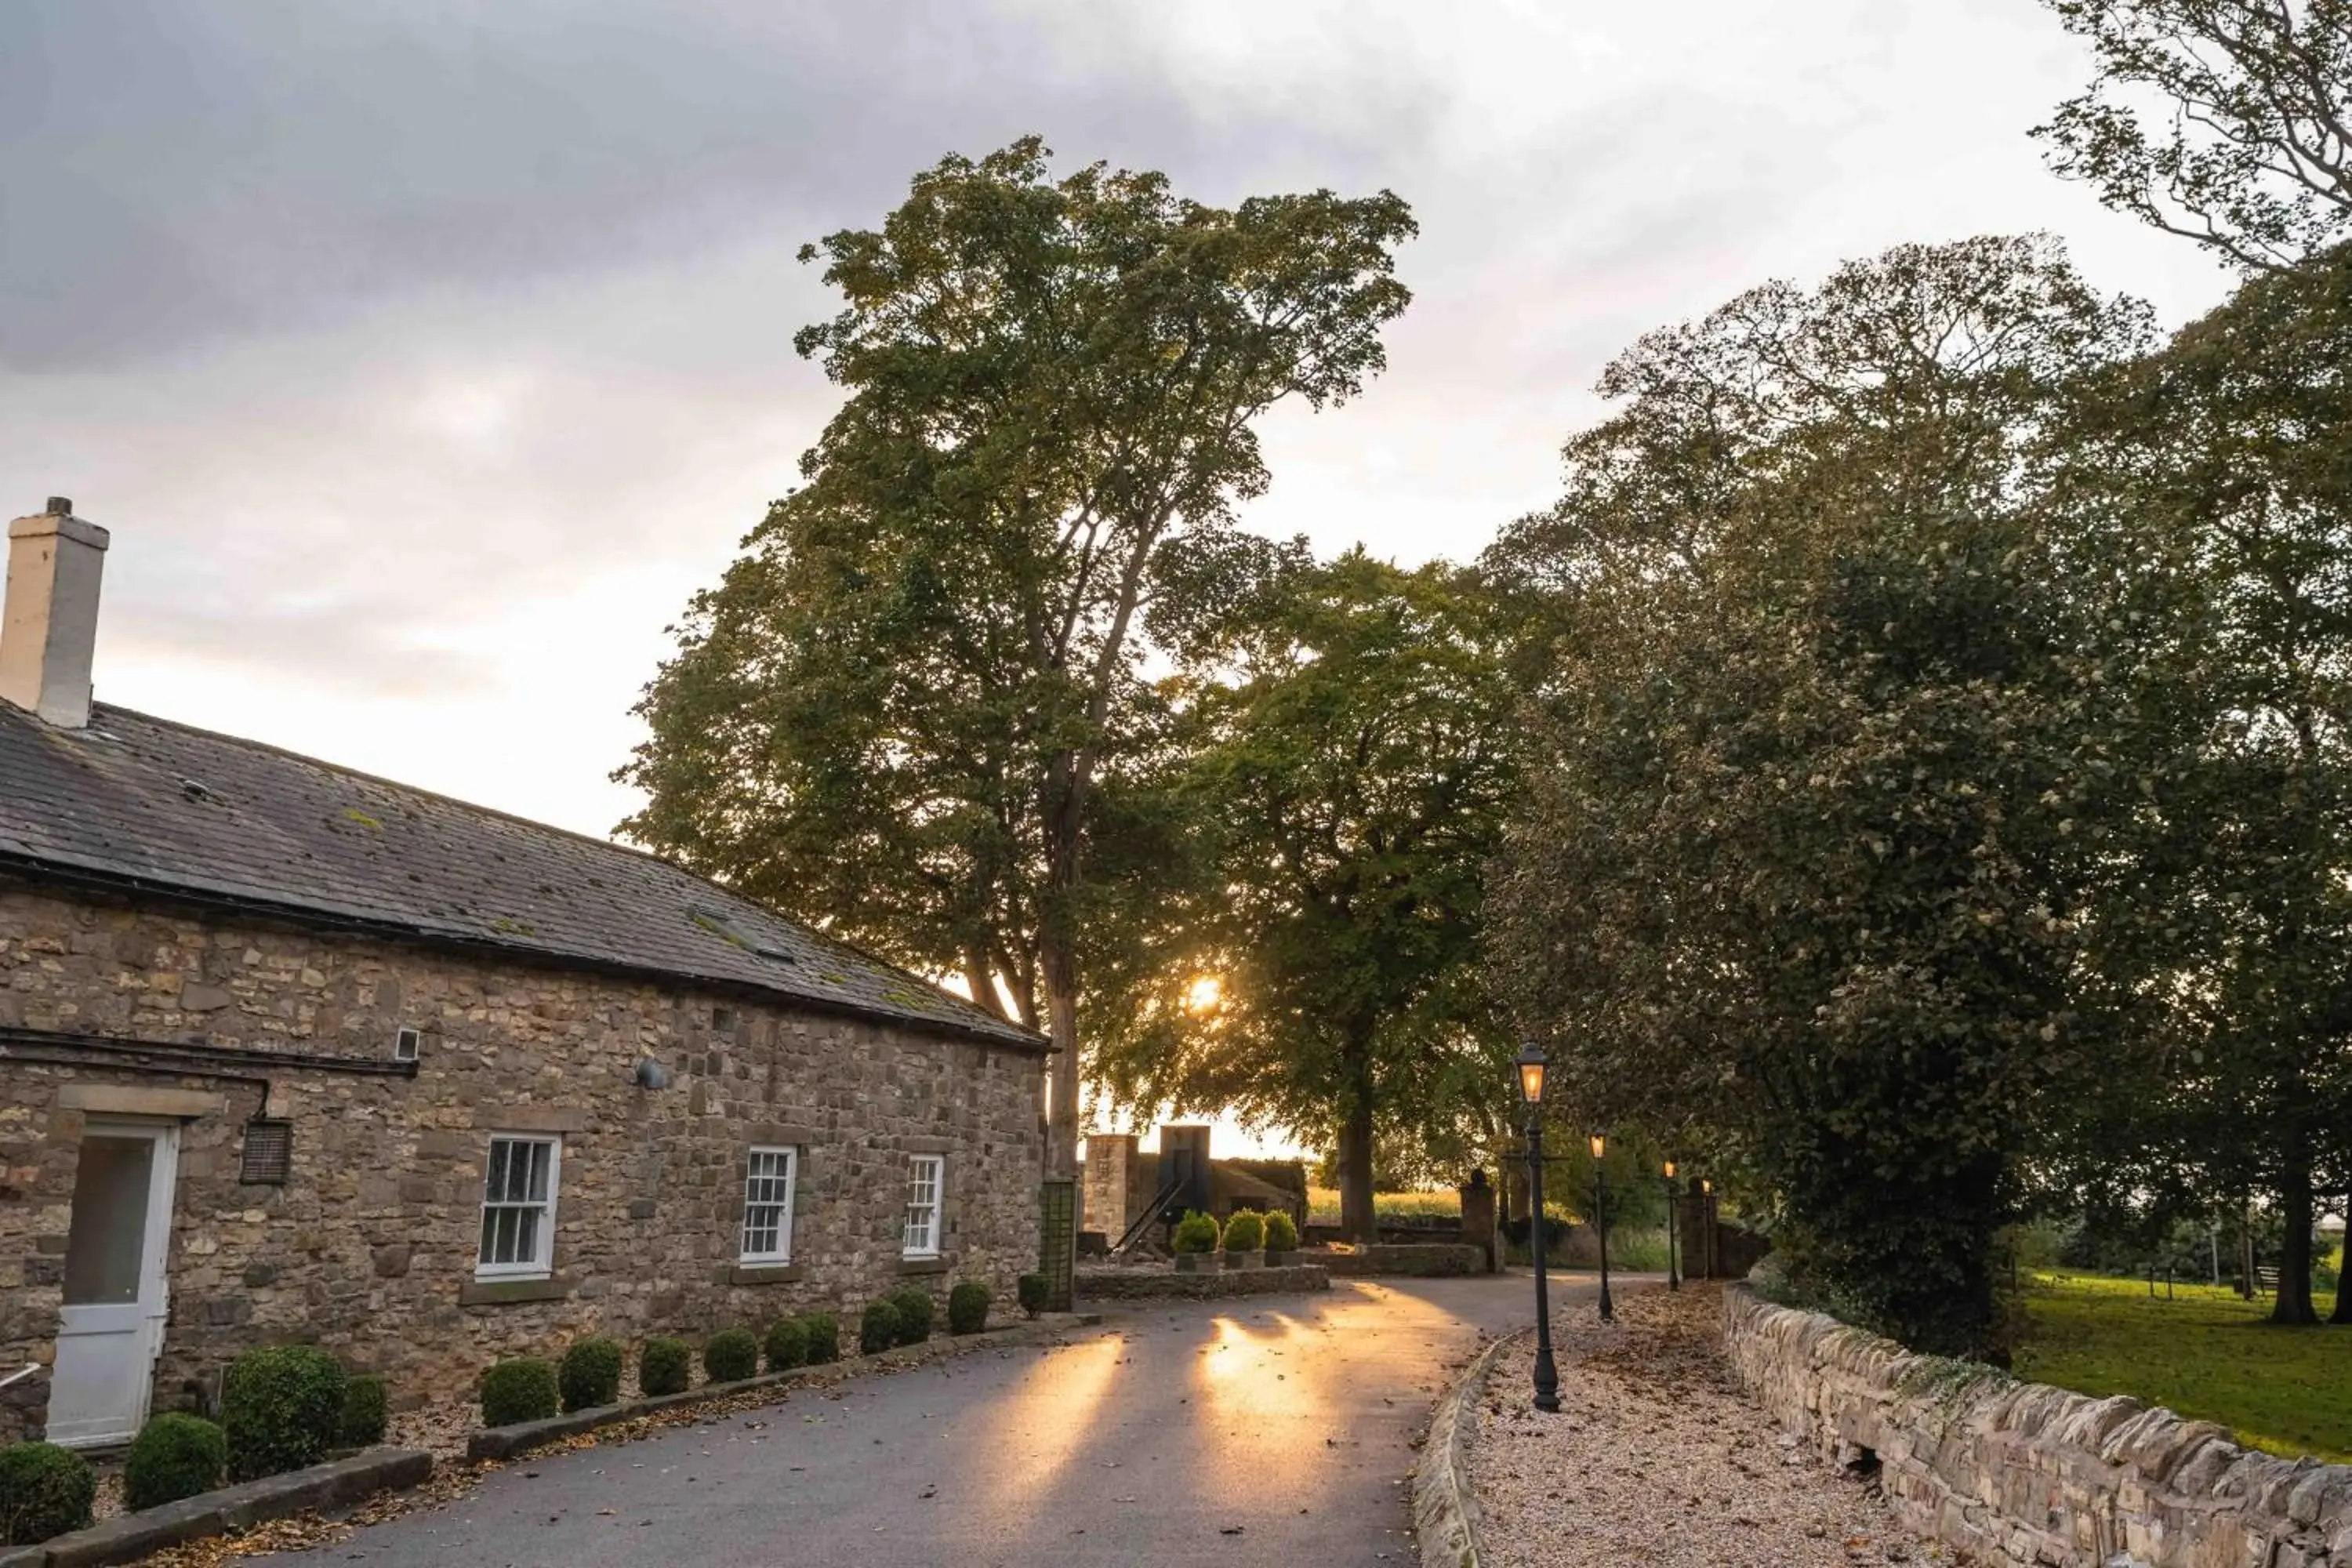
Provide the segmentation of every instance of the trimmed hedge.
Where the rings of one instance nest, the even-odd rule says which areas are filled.
[[[481,1384],[480,1406],[485,1426],[496,1427],[553,1417],[560,1408],[560,1393],[555,1366],[542,1358],[516,1358],[497,1363],[484,1372]]]
[[[716,1333],[706,1342],[702,1359],[706,1373],[711,1382],[736,1382],[752,1377],[758,1373],[761,1346],[758,1341],[748,1330],[734,1328]]]
[[[383,1377],[374,1374],[358,1374],[347,1378],[338,1439],[340,1447],[361,1448],[383,1443],[387,1434],[389,1420],[388,1388]]]
[[[559,1365],[558,1377],[561,1407],[565,1414],[618,1404],[625,1357],[624,1347],[616,1341],[604,1336],[589,1335],[574,1341],[566,1350]]]
[[[339,1441],[343,1416],[346,1374],[333,1356],[313,1345],[288,1345],[257,1349],[236,1358],[226,1370],[222,1398],[222,1422],[226,1444],[229,1479],[242,1481],[309,1467]]]
[[[1020,1275],[1017,1281],[1017,1303],[1030,1319],[1034,1319],[1045,1310],[1049,1300],[1049,1282],[1045,1276],[1035,1272]]]
[[[1174,1252],[1181,1255],[1207,1254],[1216,1249],[1220,1240],[1220,1229],[1213,1216],[1196,1211],[1188,1211],[1174,1227],[1171,1239]]]
[[[1265,1248],[1269,1251],[1293,1251],[1298,1248],[1298,1234],[1291,1216],[1286,1211],[1276,1210],[1265,1215],[1264,1224]]]
[[[640,1351],[638,1385],[642,1395],[650,1396],[684,1393],[690,1384],[691,1352],[687,1343],[675,1338],[655,1337],[645,1340]]]
[[[86,1459],[73,1451],[44,1442],[26,1442],[0,1447],[0,1546],[33,1545],[54,1536],[90,1526],[97,1481]]]
[[[991,1292],[985,1285],[976,1281],[964,1281],[954,1286],[949,1294],[947,1317],[950,1332],[955,1335],[967,1335],[981,1331],[985,1328],[992,1300]]]
[[[220,1426],[189,1414],[167,1413],[153,1416],[132,1441],[125,1458],[123,1471],[123,1505],[129,1510],[140,1510],[209,1491],[219,1486],[226,1468],[226,1440]]]
[[[1229,1253],[1244,1254],[1257,1252],[1263,1248],[1265,1238],[1264,1216],[1255,1211],[1242,1208],[1228,1218],[1223,1236],[1223,1248]]]
[[[864,1310],[860,1323],[860,1351],[865,1355],[877,1354],[898,1344],[903,1324],[897,1308],[890,1299],[874,1300]]]
[[[803,1366],[811,1361],[810,1337],[806,1325],[795,1318],[787,1316],[779,1319],[768,1328],[763,1345],[766,1368],[770,1373],[781,1373]]]
[[[837,1319],[831,1312],[810,1312],[801,1320],[808,1337],[808,1361],[810,1364],[821,1364],[837,1362],[841,1355],[840,1332]]]
[[[902,1345],[919,1344],[928,1340],[932,1331],[935,1310],[934,1300],[928,1291],[910,1286],[893,1292],[889,1299],[898,1313],[899,1324],[898,1343]]]

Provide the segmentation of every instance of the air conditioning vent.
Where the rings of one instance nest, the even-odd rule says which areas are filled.
[[[421,1048],[421,1031],[414,1027],[400,1027],[396,1033],[394,1049],[394,1059],[398,1062],[413,1062],[418,1060]]]

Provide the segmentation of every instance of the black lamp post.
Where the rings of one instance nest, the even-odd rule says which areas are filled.
[[[1678,1290],[1679,1283],[1675,1254],[1677,1202],[1675,1186],[1676,1166],[1675,1160],[1666,1160],[1662,1166],[1668,1223],[1669,1291]]]
[[[1608,1247],[1609,1219],[1605,1167],[1602,1163],[1605,1152],[1605,1135],[1596,1132],[1590,1135],[1590,1148],[1594,1163],[1597,1188],[1596,1215],[1600,1247],[1600,1319],[1604,1322],[1614,1321],[1610,1285]]]
[[[1704,1256],[1706,1278],[1712,1279],[1717,1277],[1716,1251],[1715,1202],[1711,1179],[1702,1177],[1700,1215],[1704,1227]]]
[[[1538,1410],[1555,1414],[1559,1408],[1557,1373],[1550,1340],[1545,1249],[1541,1105],[1547,1063],[1541,1049],[1531,1041],[1525,1044],[1516,1061],[1527,1116],[1526,1126],[1531,1202],[1529,1241],[1535,1279],[1538,1342],[1533,1375],[1534,1405]]]

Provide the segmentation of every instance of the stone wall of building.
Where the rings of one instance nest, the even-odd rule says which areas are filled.
[[[1816,1314],[1773,1306],[1737,1283],[1725,1289],[1725,1333],[1728,1358],[1753,1397],[1833,1462],[1876,1467],[1887,1499],[1906,1522],[1985,1563],[2102,1568],[2352,1568],[2352,1468],[2258,1454],[2237,1446],[2223,1428],[2122,1397],[2099,1399],[1906,1351],[1897,1344]]]
[[[846,1311],[910,1279],[937,1288],[977,1278],[1006,1302],[1038,1249],[1043,1058],[1034,1052],[776,1004],[248,921],[96,901],[0,881],[0,1026],[386,1059],[400,1026],[425,1031],[414,1079],[237,1067],[268,1079],[269,1112],[293,1122],[292,1175],[284,1186],[239,1184],[239,1142],[263,1093],[259,1083],[10,1060],[0,1068],[0,1373],[52,1357],[79,1144],[89,1104],[118,1107],[132,1089],[210,1098],[183,1128],[169,1268],[172,1299],[154,1407],[196,1405],[230,1356],[262,1342],[314,1341],[389,1378],[400,1404],[469,1396],[481,1368],[502,1355],[554,1352],[577,1333],[704,1332],[822,1305]],[[562,1135],[551,1279],[478,1284],[475,1268],[488,1138],[500,1131]],[[760,1142],[800,1150],[789,1268],[738,1267],[747,1148]],[[901,1258],[908,1157],[916,1152],[947,1156],[943,1259],[921,1264]],[[41,1377],[0,1394],[0,1441],[39,1432],[47,1398]],[[667,1088],[639,1088],[635,1066],[647,1057],[667,1067]]]

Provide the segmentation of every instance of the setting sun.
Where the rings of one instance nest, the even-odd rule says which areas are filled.
[[[1217,976],[1200,976],[1191,983],[1186,996],[1186,1007],[1196,1013],[1210,1011],[1217,1006],[1222,998],[1222,982]]]

